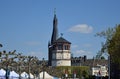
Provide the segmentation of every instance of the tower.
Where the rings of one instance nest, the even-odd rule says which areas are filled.
[[[51,42],[48,43],[48,57],[49,61],[48,59],[48,65],[51,66],[71,66],[71,54],[70,49],[71,43],[62,37],[62,34],[61,37],[58,38],[58,30],[57,26],[58,22],[57,19],[56,14],[54,14],[53,25],[53,29],[52,33]]]
[[[56,40],[53,45],[52,52],[51,50],[52,54],[52,61],[51,62],[52,66],[71,66],[71,56],[70,47],[71,43],[65,39],[61,36],[61,37]]]
[[[54,12],[53,25],[53,29],[52,34],[51,41],[49,41],[48,46],[48,65],[51,66],[52,65],[51,61],[52,63],[52,52],[51,52],[53,48],[52,49],[53,44],[58,38],[58,30],[57,25],[58,23],[55,11]]]

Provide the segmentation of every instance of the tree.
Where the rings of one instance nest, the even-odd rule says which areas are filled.
[[[111,74],[113,78],[114,79],[119,78],[120,76],[119,77],[120,71],[120,23],[118,26],[117,24],[115,28],[108,28],[107,30],[100,33],[97,33],[97,36],[104,37],[106,40],[104,44],[102,45],[101,52],[104,53],[108,53],[110,56],[111,65],[110,63],[111,71],[110,69],[111,73]]]
[[[106,40],[106,42],[102,44],[101,52],[104,53],[109,53],[112,58],[112,61],[116,63],[119,63],[120,65],[120,51],[119,53],[120,47],[120,25],[118,25],[114,28],[108,28],[107,30],[100,33],[97,33],[97,36],[104,37]]]
[[[112,38],[109,42],[108,48],[108,52],[111,56],[114,63],[116,63],[120,64],[120,26],[119,24],[116,28],[116,31]]]

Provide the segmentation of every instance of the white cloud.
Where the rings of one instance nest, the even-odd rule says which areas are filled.
[[[80,24],[76,25],[70,28],[69,31],[74,32],[87,33],[91,33],[93,31],[93,27],[86,24]]]
[[[79,54],[85,55],[87,52],[87,54],[90,53],[83,50],[78,50],[74,53]]]
[[[82,56],[86,55],[88,59],[89,58],[93,58],[94,54],[92,52],[83,50],[76,50],[73,54],[75,57]]]

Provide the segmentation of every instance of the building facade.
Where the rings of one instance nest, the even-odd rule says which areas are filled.
[[[51,40],[48,44],[48,57],[49,61],[48,59],[48,65],[51,66],[71,66],[71,52],[70,51],[71,43],[62,37],[62,33],[60,38],[59,36],[58,38],[58,29],[57,24],[58,20],[57,19],[56,14],[54,14],[53,25],[53,30]]]
[[[108,67],[106,66],[100,65],[96,65],[98,66],[92,67],[92,75],[98,76],[99,77],[103,77],[108,76]]]

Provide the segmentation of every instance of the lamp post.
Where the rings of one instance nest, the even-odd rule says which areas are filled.
[[[43,79],[45,79],[45,74],[44,70],[45,62],[44,58],[42,59],[42,63],[43,67],[42,65],[43,71]]]
[[[6,67],[6,79],[9,79],[10,71],[8,68],[9,63],[8,60],[8,54],[6,54],[6,62],[7,60]]]
[[[110,79],[110,54],[108,54],[108,79]]]
[[[3,47],[2,43],[1,45],[0,43],[0,47]],[[2,54],[2,53],[1,51],[0,54],[0,58]]]
[[[0,58],[2,61],[1,55],[2,57],[2,52],[0,50]],[[3,47],[2,43],[1,45],[0,43],[0,47]]]
[[[107,53],[106,54],[108,58],[108,79],[110,79],[110,68],[111,60],[110,55],[111,54]]]
[[[19,79],[21,79],[21,55],[18,55],[18,58],[19,62],[18,60],[19,70]]]

